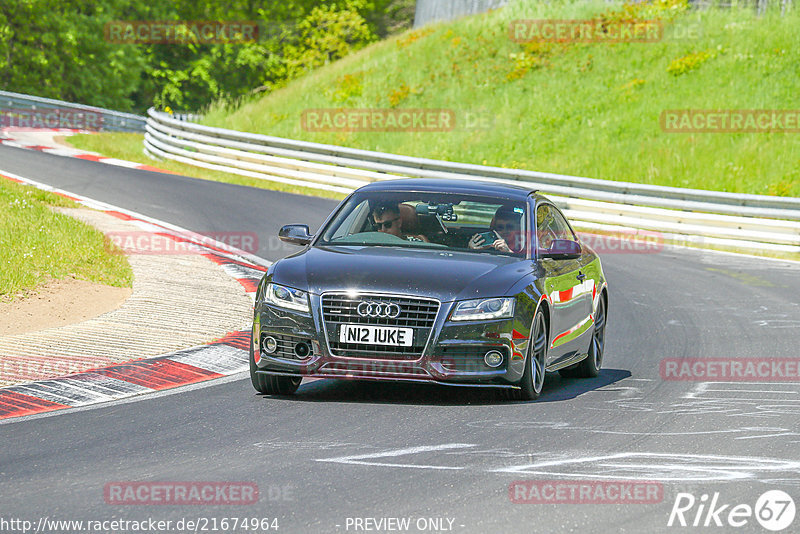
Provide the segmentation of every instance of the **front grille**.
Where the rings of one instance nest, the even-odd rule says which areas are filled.
[[[422,328],[430,329],[433,325],[440,305],[436,300],[405,297],[370,295],[355,297],[350,297],[346,295],[324,295],[322,299],[323,312],[325,321],[330,324],[362,324]],[[396,318],[381,318],[361,317],[357,312],[358,305],[365,301],[378,302],[396,304],[401,307],[401,315]]]
[[[295,350],[295,345],[302,342],[308,343],[312,348],[312,353],[314,350],[314,344],[308,339],[294,336],[273,334],[267,333],[262,333],[262,344],[265,337],[273,337],[277,342],[277,349],[273,354],[262,353],[270,357],[302,361],[308,358],[301,358],[296,355]]]
[[[362,295],[354,297],[343,294],[329,294],[322,297],[322,310],[328,337],[328,344],[333,355],[347,357],[374,359],[410,360],[418,359],[422,354],[439,310],[439,301],[421,298],[377,295]],[[414,328],[414,340],[412,346],[404,347],[339,342],[339,326],[343,324],[356,324],[410,328]],[[357,311],[358,305],[363,302],[377,302],[398,305],[402,310],[397,318],[377,318],[360,316]]]
[[[476,372],[504,370],[507,366],[508,356],[507,349],[503,346],[477,345],[466,345],[462,346],[443,347],[438,353],[438,358],[444,368],[451,371],[466,372]],[[496,350],[503,354],[503,361],[500,366],[493,368],[485,364],[484,357],[486,353],[491,350]]]

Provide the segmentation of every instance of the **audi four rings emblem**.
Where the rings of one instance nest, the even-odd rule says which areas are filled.
[[[380,318],[396,318],[401,314],[401,309],[397,304],[380,302],[362,302],[358,305],[357,310],[358,314],[363,317]]]

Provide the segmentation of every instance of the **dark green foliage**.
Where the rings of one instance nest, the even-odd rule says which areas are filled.
[[[316,67],[344,56],[383,36],[409,27],[413,16],[413,0],[282,0],[278,2],[257,2],[253,0],[174,0],[167,2],[150,2],[146,0],[16,0],[0,2],[0,88],[7,90],[127,111],[141,112],[151,105],[182,110],[199,110],[216,101],[235,103],[252,94],[272,90]],[[109,42],[104,34],[106,22],[121,21],[257,21],[260,26],[260,38],[255,42],[240,44],[121,44]]]

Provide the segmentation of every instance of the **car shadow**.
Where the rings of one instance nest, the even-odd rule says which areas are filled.
[[[368,381],[336,379],[321,379],[303,383],[295,394],[290,396],[261,396],[265,398],[285,399],[300,402],[332,402],[425,405],[484,405],[534,403],[563,401],[573,399],[587,392],[595,390],[632,376],[630,371],[618,369],[602,369],[598,377],[590,379],[562,378],[558,373],[548,373],[541,396],[535,401],[508,401],[503,398],[500,390],[492,388],[479,388],[457,387],[434,384]]]
[[[631,372],[627,370],[615,369],[602,369],[597,377],[589,379],[575,378],[564,378],[558,373],[548,373],[543,392],[539,399],[533,402],[550,402],[568,400],[573,399],[589,391],[592,391],[617,382],[632,376]]]

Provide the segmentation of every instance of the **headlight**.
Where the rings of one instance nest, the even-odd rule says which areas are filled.
[[[457,304],[451,316],[451,320],[458,321],[487,320],[490,319],[509,318],[513,317],[515,298],[491,298],[489,299],[478,299],[462,301]]]
[[[299,290],[271,283],[266,287],[265,301],[273,305],[280,307],[308,313],[309,311],[308,297],[306,292]]]

